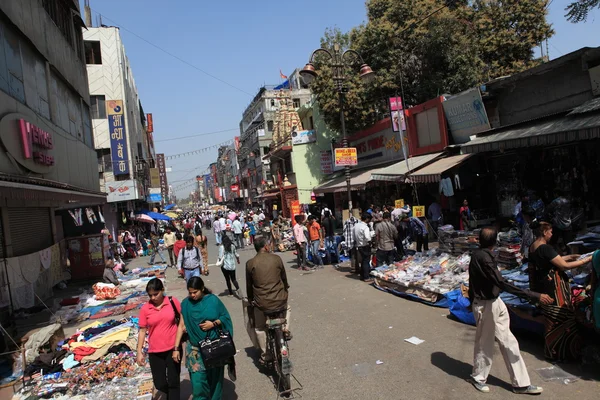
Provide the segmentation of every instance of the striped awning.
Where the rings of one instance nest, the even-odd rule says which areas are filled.
[[[410,172],[430,163],[444,154],[442,153],[434,153],[412,157],[407,160],[403,160],[387,167],[376,170],[372,172],[372,179],[378,181],[392,181],[396,182],[400,181],[404,181],[406,177]]]
[[[408,175],[408,179],[412,182],[425,183],[432,183],[439,182],[443,173],[459,165],[467,159],[471,157],[474,154],[463,154],[440,159]]]
[[[585,114],[561,116],[532,121],[512,127],[500,128],[490,132],[491,134],[480,136],[461,146],[461,154],[505,150],[526,147],[560,145],[566,143],[600,138],[600,113],[589,113]]]
[[[314,188],[314,193],[326,193],[347,192],[347,185],[345,176],[343,175],[325,182]],[[371,179],[372,169],[364,171],[351,172],[351,190],[364,190],[367,184]]]

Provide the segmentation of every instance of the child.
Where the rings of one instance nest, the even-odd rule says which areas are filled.
[[[250,241],[250,234],[248,229],[244,229],[244,234],[245,246],[249,246],[251,244]]]
[[[255,222],[250,221],[248,224],[250,239],[250,244],[253,244],[254,242],[254,238],[256,235],[256,227],[254,223]]]

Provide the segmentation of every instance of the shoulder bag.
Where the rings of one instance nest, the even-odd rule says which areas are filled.
[[[168,296],[169,301],[173,309],[175,317],[175,322],[177,326],[179,326],[181,318],[181,314],[180,313],[177,309],[172,299],[172,296]],[[181,339],[181,343],[185,342],[188,340],[188,336],[187,332],[184,332]]]
[[[230,333],[224,330],[217,326],[218,337],[215,339],[209,339],[208,337],[199,343],[200,353],[202,357],[206,369],[222,367],[230,363],[231,358],[236,354],[236,348]]]

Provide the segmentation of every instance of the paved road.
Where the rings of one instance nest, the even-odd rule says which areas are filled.
[[[345,400],[350,399],[441,399],[446,400],[519,398],[510,392],[509,377],[498,350],[489,383],[492,391],[488,394],[477,393],[464,379],[470,374],[474,335],[474,328],[449,319],[447,310],[432,307],[402,299],[380,291],[359,281],[343,267],[337,270],[330,266],[309,274],[296,271],[292,252],[280,254],[288,268],[294,339],[289,343],[296,376],[305,388],[299,392],[305,399]],[[226,381],[224,400],[261,400],[276,399],[277,394],[269,378],[259,372],[251,357],[256,355],[244,328],[241,301],[225,296],[221,298],[233,317],[236,345],[240,351],[237,356],[238,378],[236,384]],[[543,359],[541,340],[519,337],[532,382],[544,386],[543,399],[564,399],[575,396],[579,400],[598,399],[600,388],[599,380],[581,380],[569,385],[542,381],[535,369],[550,366]],[[217,295],[227,289],[221,271],[213,266],[207,284]],[[174,270],[169,270],[169,293],[184,298],[185,290],[183,281],[174,277]],[[244,264],[255,254],[253,248],[240,251],[242,263],[239,267],[238,277],[241,287],[245,288]],[[210,240],[209,260],[214,263],[217,254],[214,240]],[[426,341],[417,346],[402,341],[413,335]],[[569,371],[581,374],[580,366],[573,366]],[[184,394],[189,394],[189,382],[184,381]],[[384,363],[377,365],[378,359]]]

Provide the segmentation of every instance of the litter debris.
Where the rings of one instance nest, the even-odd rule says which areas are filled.
[[[389,329],[392,329],[393,327],[394,326],[389,326]]]
[[[580,377],[575,376],[561,369],[558,365],[554,365],[550,367],[540,368],[535,370],[545,382],[555,381],[566,385],[578,381]]]
[[[409,338],[403,340],[411,344],[418,345],[422,344],[425,340],[420,339],[415,336]]]
[[[377,360],[376,363],[378,365],[382,365],[383,363],[383,361],[379,360]]]

